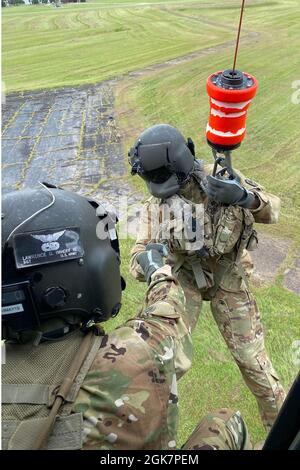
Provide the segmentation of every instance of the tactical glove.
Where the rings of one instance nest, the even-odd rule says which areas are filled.
[[[163,257],[166,257],[168,254],[168,249],[164,244],[160,243],[149,243],[146,248],[146,250],[138,254],[136,258],[137,261],[143,270],[145,279],[148,284],[150,283],[152,274],[158,269],[164,265]]]
[[[214,200],[223,204],[234,205],[238,205],[244,208],[248,208],[252,207],[255,199],[255,195],[242,186],[236,179],[229,180],[225,180],[209,175],[207,178],[207,182],[203,188],[208,197]]]

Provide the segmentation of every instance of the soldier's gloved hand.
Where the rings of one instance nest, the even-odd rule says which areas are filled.
[[[208,197],[214,200],[223,204],[234,205],[238,205],[244,208],[249,208],[253,206],[255,199],[255,195],[242,186],[236,179],[229,180],[225,180],[209,175],[207,178],[207,183],[203,188],[206,193]]]
[[[164,265],[163,257],[168,256],[168,249],[164,244],[160,243],[149,243],[146,248],[146,250],[138,254],[136,258],[137,261],[143,270],[145,279],[148,284],[150,283],[152,274],[158,269]]]

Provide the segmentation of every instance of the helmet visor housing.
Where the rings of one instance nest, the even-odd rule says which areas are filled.
[[[190,145],[176,128],[165,124],[161,124],[150,127],[143,132],[133,148],[131,148],[129,154],[129,161],[132,167],[132,175],[137,174],[146,180],[148,186],[151,193],[155,195],[150,188],[156,186],[155,193],[161,194],[161,197],[169,197],[171,195],[171,185],[173,193],[177,192],[181,185],[186,182],[194,166],[194,156],[190,148]],[[164,185],[161,190],[157,191],[159,185]],[[170,179],[170,185],[166,184]],[[177,177],[177,184],[174,183]]]

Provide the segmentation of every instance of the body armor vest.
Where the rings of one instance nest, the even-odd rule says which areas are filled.
[[[56,398],[59,389],[67,375],[84,337],[80,330],[72,334],[57,341],[40,343],[37,347],[31,344],[22,345],[11,343],[6,343],[6,361],[2,369],[2,449],[9,449],[26,450],[34,448],[39,433],[43,427]],[[99,349],[101,342],[101,336],[93,336],[86,356],[73,381],[55,420],[53,429],[44,448],[48,450],[73,450],[82,448],[83,420],[81,413],[72,413],[73,404],[86,375]]]
[[[193,250],[189,250],[189,244],[183,235],[181,239],[177,236],[173,238],[172,231],[177,233],[184,230],[184,223],[175,217],[171,224],[170,231],[171,237],[164,242],[169,246],[170,254],[169,261],[176,273],[182,266],[193,271],[197,286],[202,291],[207,294],[202,296],[208,300],[213,297],[227,271],[232,268],[234,264],[239,264],[244,249],[251,251],[257,246],[257,235],[253,228],[254,218],[250,210],[237,206],[226,206],[208,200],[202,186],[205,182],[206,174],[204,170],[202,161],[196,160],[190,183],[178,194],[167,200],[173,214],[179,213],[180,203],[193,205],[204,204],[203,223],[203,248],[199,249],[195,244]],[[248,282],[245,273],[240,265],[241,276]],[[159,240],[165,238],[159,234]]]

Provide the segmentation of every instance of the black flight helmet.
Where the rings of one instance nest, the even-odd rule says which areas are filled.
[[[176,194],[183,185],[187,182],[194,167],[194,144],[190,138],[186,141],[180,132],[175,127],[165,124],[158,124],[147,129],[140,135],[135,144],[128,153],[133,175],[137,174],[144,179],[151,194],[156,197],[164,199]]]
[[[115,228],[115,221],[97,202],[73,193],[43,183],[42,187],[11,192],[3,196],[2,204],[2,330],[4,339],[16,339],[25,331],[38,331],[42,323],[54,318],[62,318],[74,313],[80,320],[82,326],[92,321],[101,322],[117,314],[120,308],[122,288],[125,284],[120,275],[120,262],[118,238]]]

